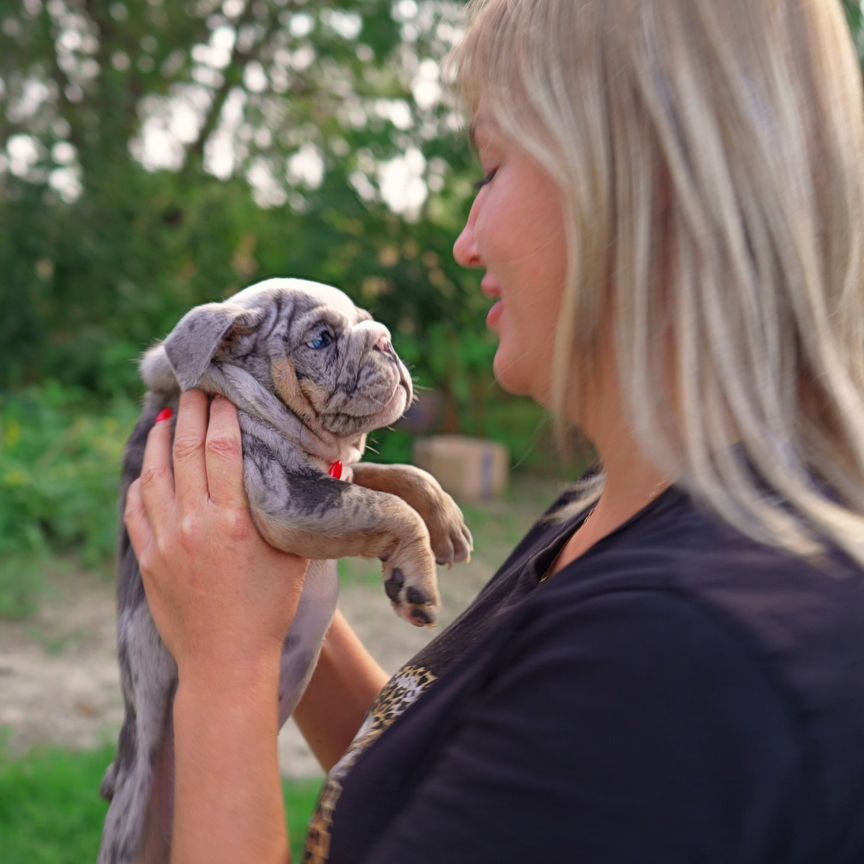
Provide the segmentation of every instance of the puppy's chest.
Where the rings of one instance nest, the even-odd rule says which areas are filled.
[[[338,493],[353,481],[352,464],[340,459],[331,460],[310,455],[295,445],[283,440],[271,440],[272,436],[260,436],[252,432],[243,432],[242,439],[244,462],[244,479],[247,493],[252,509],[261,508],[269,512],[283,511],[287,514],[296,510],[306,511],[311,507],[333,504],[344,496]]]

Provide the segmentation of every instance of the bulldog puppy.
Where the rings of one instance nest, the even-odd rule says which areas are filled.
[[[147,433],[164,407],[176,408],[180,392],[193,388],[225,396],[238,407],[242,439],[245,486],[254,523],[268,543],[312,560],[295,623],[284,645],[279,696],[280,724],[293,712],[311,675],[337,603],[336,559],[352,555],[382,559],[385,592],[397,614],[417,626],[432,625],[439,605],[435,566],[468,559],[473,541],[455,502],[428,473],[410,466],[359,465],[368,432],[395,422],[413,401],[411,378],[393,349],[388,330],[334,287],[297,279],[269,279],[242,291],[225,301],[192,308],[163,342],[145,353],[139,369],[148,388],[143,413],[126,448],[121,509],[129,486],[140,474]],[[103,864],[168,860],[173,790],[171,706],[176,683],[176,665],[160,640],[147,607],[138,565],[125,530],[120,530],[118,598],[118,654],[126,712],[115,761],[109,768],[100,791],[111,803],[105,822],[99,861]]]

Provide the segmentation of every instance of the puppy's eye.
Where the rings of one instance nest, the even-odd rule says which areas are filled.
[[[316,338],[306,343],[306,346],[314,350],[318,350],[328,347],[333,341],[333,337],[329,330],[324,329],[319,332]]]

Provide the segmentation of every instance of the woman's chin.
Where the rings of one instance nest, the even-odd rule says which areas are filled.
[[[517,396],[525,396],[530,395],[530,390],[525,385],[523,380],[524,376],[520,370],[518,361],[508,359],[500,344],[493,361],[493,374],[500,387],[509,394]]]
[[[540,380],[534,369],[524,367],[526,358],[524,354],[515,358],[507,356],[507,352],[501,350],[500,344],[493,361],[493,373],[497,383],[503,390],[511,395],[530,398],[546,409],[551,409],[551,386],[548,380]]]

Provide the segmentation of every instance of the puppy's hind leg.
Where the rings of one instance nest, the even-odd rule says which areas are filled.
[[[155,829],[147,823],[151,813],[159,820],[167,809],[154,801],[154,767],[161,753],[171,699],[176,679],[176,666],[158,636],[146,604],[142,602],[134,611],[121,614],[121,642],[129,659],[129,673],[123,687],[129,689],[127,696],[127,719],[121,735],[120,752],[115,763],[114,794],[105,822],[98,864],[135,864],[143,860],[156,860],[144,848],[146,838],[169,834],[170,826]]]

